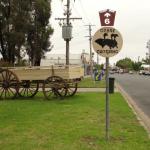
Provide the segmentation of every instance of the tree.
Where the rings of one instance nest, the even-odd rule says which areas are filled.
[[[145,64],[150,64],[150,59],[148,58],[144,59],[142,59],[142,62]]]
[[[125,58],[123,59],[122,59],[118,61],[117,60],[116,66],[117,66],[123,69],[132,69],[132,67],[133,61],[129,58]]]
[[[133,70],[138,71],[142,68],[141,65],[142,67],[142,62],[133,62],[132,64]]]
[[[19,63],[22,58],[22,53],[25,52],[27,53],[32,63],[32,65],[40,65],[41,58],[42,58],[45,52],[50,51],[52,47],[50,41],[50,36],[52,35],[53,31],[53,30],[49,24],[49,19],[51,15],[51,0],[24,0],[26,1],[20,0],[1,0],[0,5],[0,14],[2,14],[2,17],[0,21],[0,52],[3,58],[3,60],[12,64],[17,60]]]
[[[50,40],[49,41],[50,35],[54,34],[53,33],[53,30],[49,24],[49,19],[51,15],[51,8],[50,6],[51,0],[36,0],[34,1],[32,0],[30,8],[31,8],[31,19],[29,23],[30,23],[27,34],[27,53],[32,64],[33,65],[39,66],[40,64],[41,59],[44,55],[44,53],[50,51],[52,48]]]
[[[19,0],[1,0],[0,7],[0,12],[2,16],[0,24],[0,43],[1,47],[0,48],[0,52],[3,58],[3,60],[12,64],[14,64],[16,58],[20,59],[20,54],[21,46],[24,44],[25,40],[25,30],[27,17],[28,7],[29,0],[25,1]]]

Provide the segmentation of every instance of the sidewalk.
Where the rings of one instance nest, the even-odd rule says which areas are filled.
[[[79,88],[78,87],[77,92],[105,92],[107,90],[104,88]],[[118,89],[115,88],[115,92],[118,92]]]

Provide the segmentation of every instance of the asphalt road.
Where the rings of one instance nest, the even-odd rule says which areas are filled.
[[[117,74],[113,75],[110,75],[116,78],[115,79],[120,85],[129,95],[135,102],[142,111],[150,118],[150,76],[147,76],[135,74]]]

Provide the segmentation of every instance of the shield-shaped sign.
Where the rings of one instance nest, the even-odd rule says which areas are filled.
[[[107,9],[106,10],[100,11],[99,14],[100,18],[101,26],[114,26],[115,17],[116,13],[116,11],[111,10]]]

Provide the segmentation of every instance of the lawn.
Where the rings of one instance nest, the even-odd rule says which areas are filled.
[[[56,99],[49,101],[43,100],[42,95],[37,95],[34,99],[28,100],[16,100],[0,101],[0,150],[148,150],[150,147],[150,141],[146,132],[139,124],[135,116],[127,105],[122,96],[118,93],[111,95],[110,108],[110,118],[111,122],[110,135],[110,141],[108,142],[105,141],[105,95],[102,93],[79,93],[71,98],[67,98],[63,100]]]
[[[95,81],[90,77],[86,78],[85,78],[79,83],[78,87],[81,88],[102,88],[106,87],[105,84],[105,77],[102,77],[104,78],[100,81]]]

